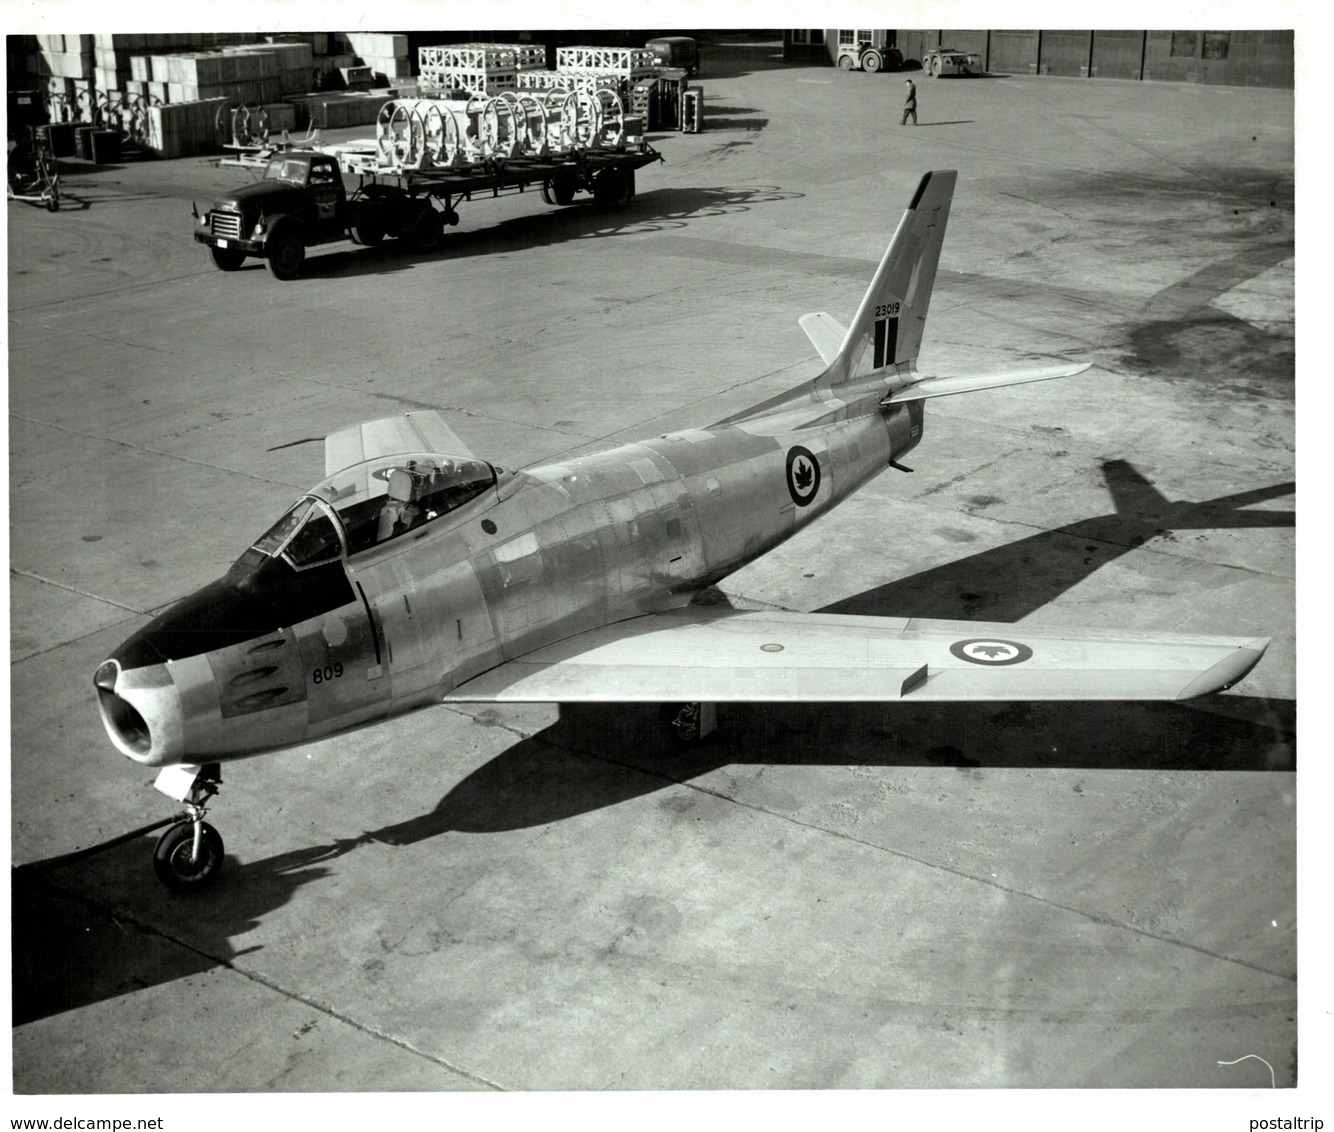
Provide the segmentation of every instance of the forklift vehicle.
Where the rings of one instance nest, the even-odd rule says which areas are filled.
[[[923,72],[932,77],[939,77],[946,75],[971,76],[985,74],[982,56],[977,53],[963,51],[952,47],[939,47],[925,52],[922,61]]]
[[[883,70],[899,70],[903,62],[902,54],[886,40],[877,47],[868,40],[860,40],[856,45],[840,45],[837,65],[841,70],[849,71],[858,69],[873,73]]]

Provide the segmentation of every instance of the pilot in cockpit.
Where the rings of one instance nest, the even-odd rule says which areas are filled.
[[[386,500],[380,510],[376,542],[381,542],[407,531],[423,520],[422,509],[415,503],[416,491],[415,479],[410,469],[396,468],[389,474]]]

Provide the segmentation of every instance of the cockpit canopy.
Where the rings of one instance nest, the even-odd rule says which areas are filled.
[[[478,459],[448,457],[430,453],[383,456],[342,469],[315,486],[266,532],[241,559],[257,561],[256,554],[269,558],[281,557],[298,570],[337,560],[344,551],[352,556],[430,523],[474,499],[496,484],[494,467]]]

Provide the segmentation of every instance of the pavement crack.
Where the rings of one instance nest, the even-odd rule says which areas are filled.
[[[11,566],[10,571],[11,575],[24,578],[57,588],[67,592],[117,608],[136,615],[142,615],[146,612],[116,601],[64,583],[59,582],[36,573]],[[63,644],[68,642],[59,642]]]
[[[53,422],[11,413],[11,419],[25,423],[51,428],[83,439],[104,442],[133,452],[137,452],[242,476],[259,482],[277,484],[290,488],[295,486],[284,481],[207,461],[194,459],[181,454],[168,452],[148,446],[83,431]],[[300,485],[295,489],[300,490],[307,485]]]
[[[159,938],[185,951],[198,956],[251,982],[356,1030],[372,1038],[386,1042],[431,1063],[494,1091],[501,1092],[509,1091],[504,1085],[441,1056],[422,1049],[411,1042],[355,1017],[331,1005],[290,989],[258,971],[248,970],[225,958],[211,953],[120,908],[115,917],[141,931]],[[84,896],[46,885],[48,891],[99,913],[112,916],[111,907]]]

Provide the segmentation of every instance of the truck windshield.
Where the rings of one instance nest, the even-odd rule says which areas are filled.
[[[267,166],[264,176],[264,180],[276,180],[298,185],[305,185],[308,177],[310,168],[308,159],[289,156],[274,157]]]

